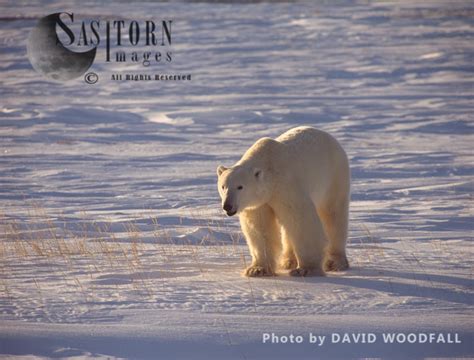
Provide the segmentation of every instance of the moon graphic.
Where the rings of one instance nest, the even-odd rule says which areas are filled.
[[[94,61],[97,49],[95,48],[85,52],[77,53],[66,48],[60,41],[56,32],[56,26],[60,13],[55,13],[40,19],[37,25],[30,32],[27,43],[27,53],[31,64],[36,71],[51,79],[59,81],[67,81],[78,77],[82,75],[87,71]]]

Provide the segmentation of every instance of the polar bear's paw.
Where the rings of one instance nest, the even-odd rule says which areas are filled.
[[[315,268],[297,267],[289,272],[290,277],[291,276],[297,277],[316,276],[324,276],[324,271],[320,270],[322,269]]]
[[[252,265],[253,266],[249,266],[244,272],[244,275],[248,277],[254,277],[271,276],[275,276],[274,272],[269,269],[262,266]]]
[[[349,268],[349,264],[346,256],[344,255],[331,255],[326,258],[324,264],[324,270],[327,271],[335,271],[335,272],[347,270]]]
[[[288,258],[287,259],[283,259],[281,262],[281,267],[286,270],[291,270],[296,268],[297,267],[297,263],[296,259]]]

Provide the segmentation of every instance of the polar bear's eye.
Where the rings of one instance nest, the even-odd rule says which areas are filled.
[[[238,186],[237,188],[238,190],[242,190],[243,188],[243,186]]]
[[[224,190],[224,185],[223,186],[222,184],[221,189]]]

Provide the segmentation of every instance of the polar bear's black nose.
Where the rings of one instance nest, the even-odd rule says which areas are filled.
[[[236,210],[233,210],[233,206],[230,203],[226,202],[225,202],[223,206],[224,211],[225,211],[228,216],[232,216],[236,214]]]
[[[228,212],[227,213],[231,212],[233,206],[230,204],[226,202],[225,202],[223,206],[224,211]]]

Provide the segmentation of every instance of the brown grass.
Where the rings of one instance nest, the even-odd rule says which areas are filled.
[[[174,266],[179,254],[190,258],[201,275],[212,279],[200,254],[201,249],[208,251],[208,247],[203,245],[217,245],[212,248],[228,257],[229,247],[222,247],[222,241],[217,239],[213,229],[229,231],[228,225],[214,221],[204,220],[198,217],[192,219],[194,226],[201,228],[205,227],[207,231],[200,244],[193,244],[189,241],[178,246],[170,232],[169,228],[161,226],[158,218],[144,214],[134,220],[124,222],[121,229],[113,222],[88,220],[87,214],[83,213],[82,218],[67,221],[60,217],[48,215],[45,209],[34,204],[28,212],[28,216],[20,220],[12,215],[0,214],[0,269],[1,275],[0,290],[8,296],[16,278],[10,267],[21,264],[26,267],[41,263],[47,265],[52,274],[58,275],[65,287],[74,288],[87,300],[94,298],[95,287],[94,280],[109,274],[120,274],[131,279],[130,287],[152,299],[156,286],[164,282],[158,277],[149,278],[145,275],[155,270],[147,268],[147,263],[144,259],[150,246],[156,249],[160,262],[169,268]],[[32,278],[31,283],[41,299],[44,279],[39,275]],[[241,239],[238,235],[232,234],[232,247],[235,257],[239,258],[238,245]],[[143,231],[139,223],[146,219],[147,230]],[[84,266],[88,270],[84,279]],[[241,256],[243,267],[246,259]],[[249,282],[251,294],[253,298],[253,290]]]

